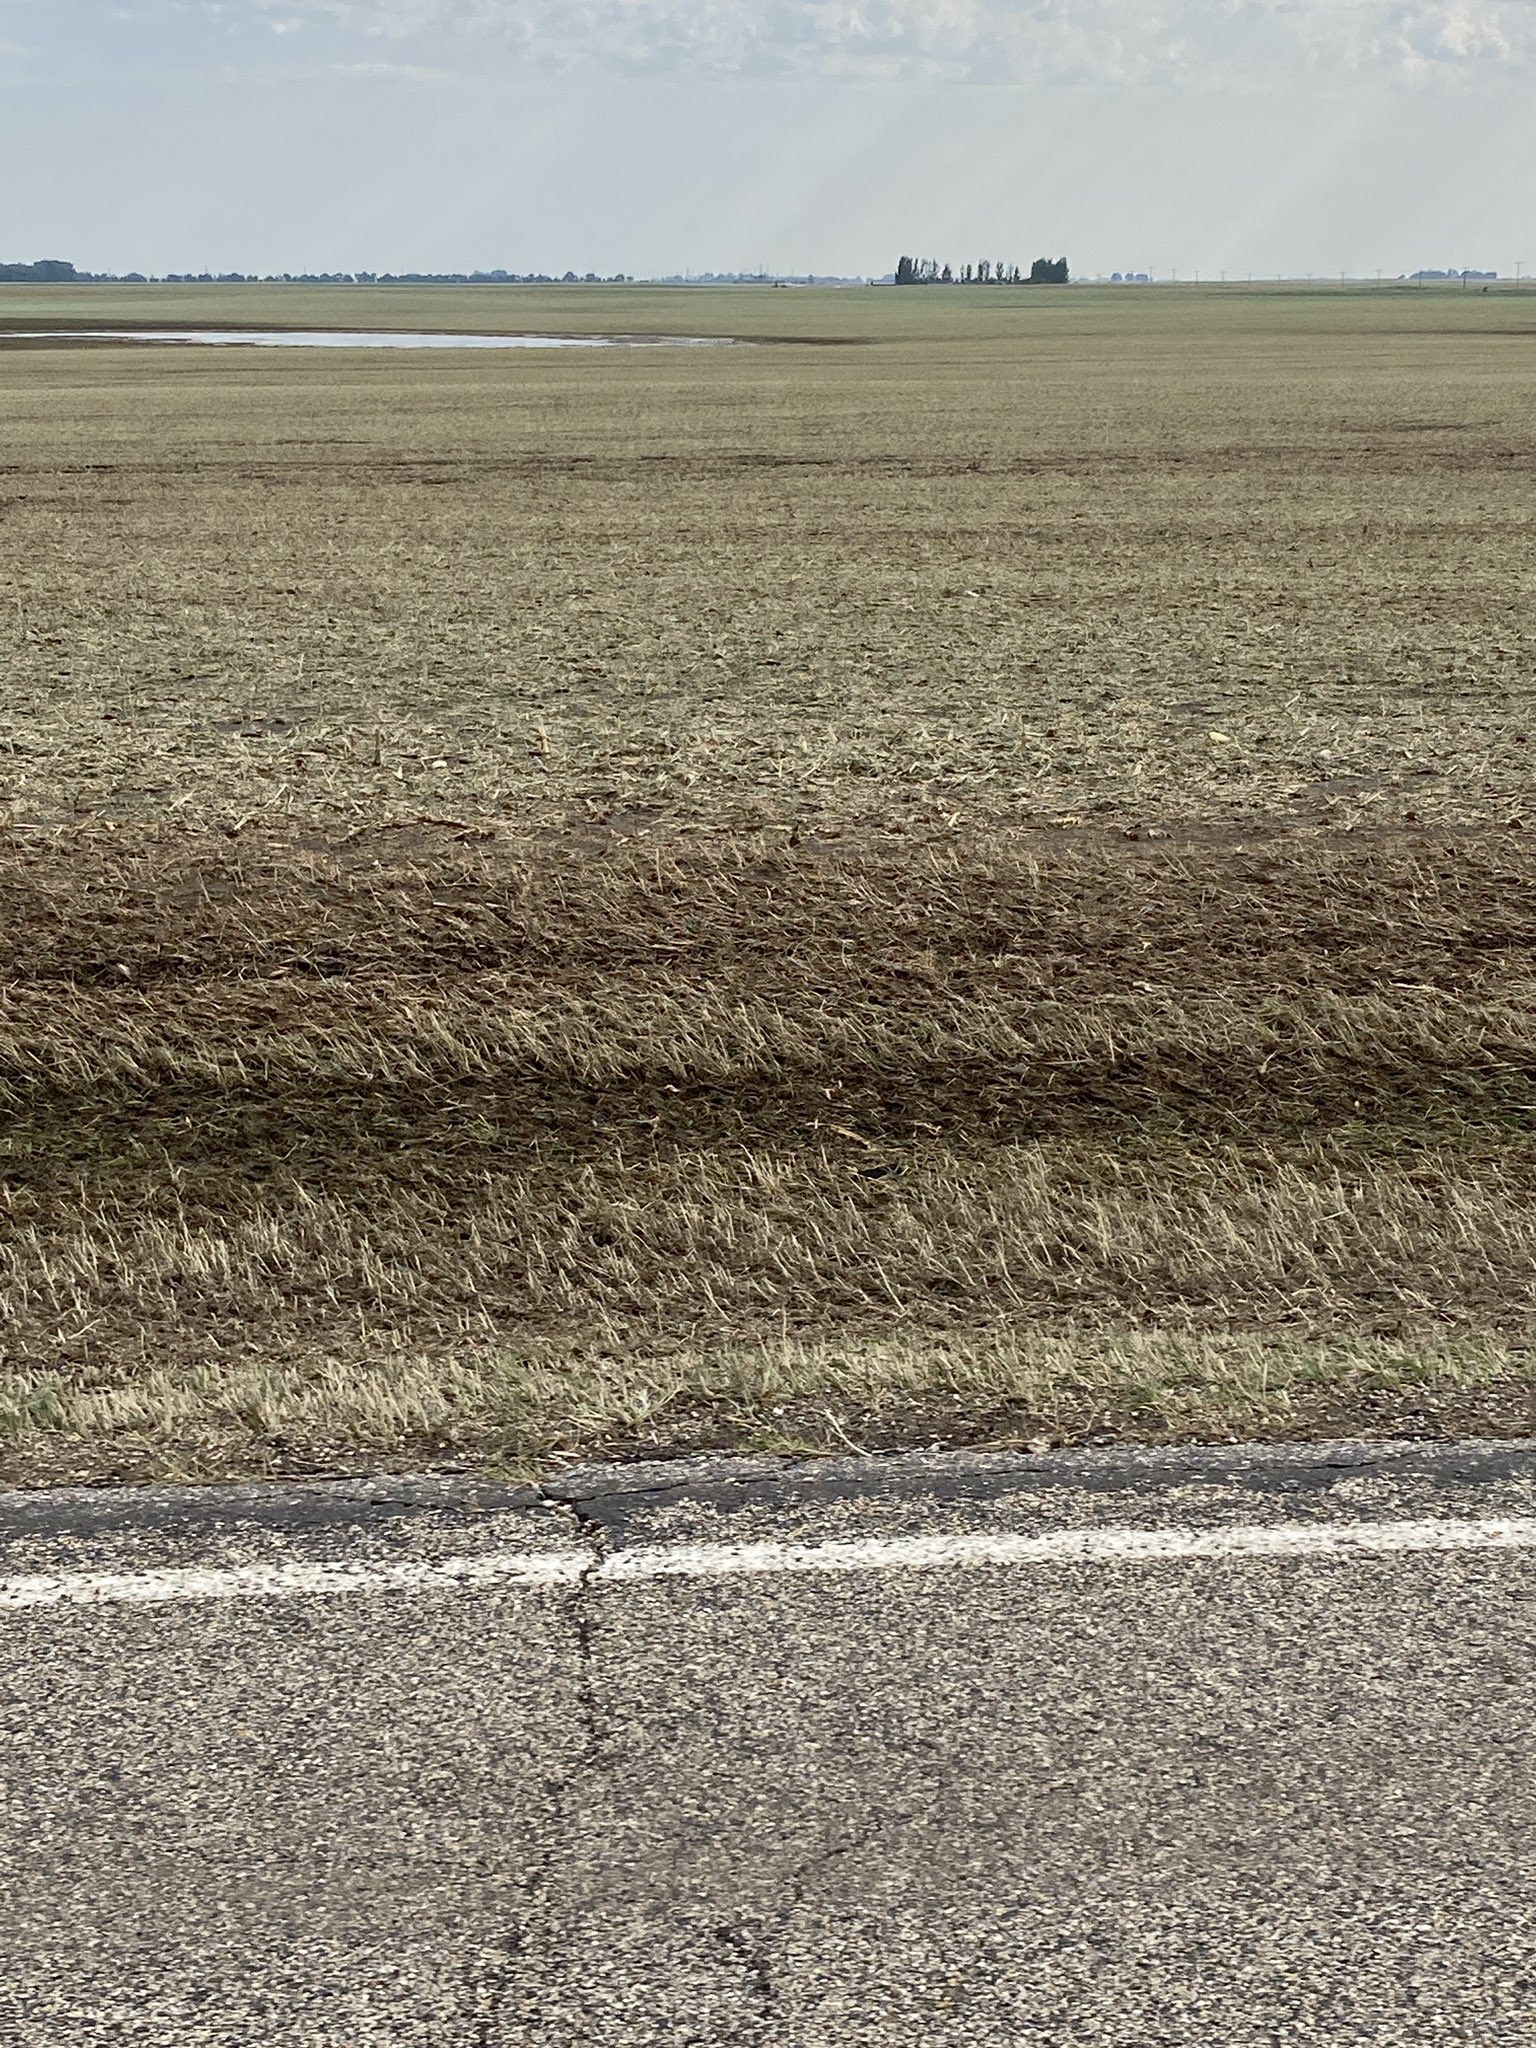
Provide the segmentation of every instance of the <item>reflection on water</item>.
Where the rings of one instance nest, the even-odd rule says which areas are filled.
[[[517,335],[301,330],[61,330],[0,332],[0,340],[73,340],[228,346],[408,349],[502,349],[603,348],[639,346],[705,346],[730,345],[722,338],[655,336],[585,336],[522,334]]]

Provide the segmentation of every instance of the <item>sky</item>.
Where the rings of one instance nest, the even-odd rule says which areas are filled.
[[[1067,255],[1076,274],[1394,276],[1422,266],[1536,271],[1536,0],[114,0],[0,0],[0,261],[56,256],[99,270],[507,270],[649,275],[723,269],[880,275],[904,252],[959,261]]]

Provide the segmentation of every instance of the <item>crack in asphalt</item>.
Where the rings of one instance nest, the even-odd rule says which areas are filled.
[[[578,1538],[590,1547],[590,1557],[576,1581],[568,1602],[577,1648],[577,1693],[585,1739],[584,1749],[576,1771],[600,1768],[605,1734],[597,1696],[594,1599],[594,1583],[610,1551],[609,1531],[602,1521],[587,1511],[584,1502],[560,1499],[545,1491],[544,1497],[568,1517]]]
[[[526,1947],[526,1930],[515,1925],[500,1945],[501,1957],[486,1977],[474,1986],[478,2004],[482,1999],[489,2001],[475,2017],[474,2048],[496,2048],[494,2030],[500,2019]]]
[[[568,1799],[584,1775],[604,1768],[609,1731],[601,1700],[595,1607],[601,1569],[622,1539],[622,1526],[615,1527],[614,1509],[630,1500],[675,1492],[673,1484],[615,1489],[586,1496],[541,1485],[541,1497],[564,1517],[589,1557],[566,1599],[578,1654],[577,1693],[585,1742],[573,1768],[557,1789],[556,1839],[573,1817]],[[915,1824],[924,1814],[895,1816],[873,1813],[842,1840],[823,1845],[807,1855],[787,1873],[783,1902],[768,1916],[745,1915],[713,1927],[713,1938],[720,1949],[737,1959],[757,2008],[762,2040],[771,2040],[781,2017],[783,1992],[775,1976],[775,1945],[794,1914],[806,1904],[811,1877],[868,1847],[895,1826]],[[475,2048],[496,2048],[491,2030],[511,1985],[507,1981],[498,1990],[496,2009],[481,2024]],[[553,1841],[535,1881],[545,1893],[559,1857]],[[526,1924],[517,1948],[508,1952],[508,1978],[528,1947]],[[929,1814],[943,1799],[944,1786],[936,1783],[925,1809]]]
[[[748,1977],[760,2007],[760,2018],[771,2023],[777,2010],[778,1996],[769,1966],[765,1942],[761,1938],[754,1940],[749,1932],[749,1923],[739,1921],[718,1925],[713,1932],[717,1943],[737,1956]]]
[[[524,1909],[501,1943],[502,1959],[473,1988],[481,2010],[475,2014],[474,2048],[496,2048],[498,2024],[536,1940],[539,1920],[547,1920],[552,1912],[551,1886],[562,1857],[564,1839],[577,1818],[572,1796],[584,1776],[602,1767],[603,1728],[596,1681],[596,1656],[592,1595],[595,1578],[608,1552],[607,1530],[595,1519],[583,1513],[580,1503],[567,1501],[540,1487],[541,1497],[569,1523],[576,1538],[591,1553],[565,1601],[577,1653],[576,1690],[582,1740],[572,1766],[549,1786],[554,1818],[536,1864],[518,1878]]]
[[[781,1993],[774,1972],[774,1942],[795,1912],[807,1902],[808,1882],[813,1874],[826,1871],[845,1858],[870,1846],[897,1824],[896,1817],[876,1813],[843,1841],[822,1847],[805,1858],[788,1873],[785,1902],[766,1920],[749,1916],[714,1928],[715,1941],[738,1956],[747,1970],[763,2021],[771,2026],[780,2012]],[[938,1786],[925,1811],[930,1814],[942,1798],[944,1786]],[[901,1824],[910,1825],[925,1815],[901,1816]]]
[[[475,1983],[474,2048],[500,2048],[518,1989],[558,1937],[561,1902],[557,1892],[574,1830],[591,1825],[580,1798],[582,1788],[611,1769],[616,1727],[605,1701],[599,1599],[604,1565],[625,1547],[627,1510],[668,1497],[713,1496],[711,1506],[779,1504],[840,1494],[839,1473],[789,1475],[734,1474],[718,1491],[739,1496],[727,1504],[694,1479],[582,1490],[554,1481],[537,1489],[538,1497],[559,1516],[585,1561],[559,1597],[575,1654],[576,1746],[562,1775],[550,1784],[551,1824],[536,1861],[517,1881],[522,1901],[495,1962]],[[926,1796],[902,1814],[870,1812],[849,1817],[848,1832],[809,1851],[787,1872],[775,1904],[724,1919],[710,1929],[720,1968],[749,2002],[743,2039],[765,2044],[775,2039],[795,1994],[786,1948],[796,1916],[808,1908],[828,1912],[819,1880],[882,1840],[921,1828],[944,1802],[948,1786],[937,1771]],[[1075,1461],[1070,1471],[1091,1491],[1153,1478],[1170,1467],[1184,1481],[1218,1475],[1245,1488],[1331,1488],[1343,1474],[1421,1465],[1422,1446],[1332,1446],[1329,1457],[1271,1455],[1247,1470],[1238,1459],[1209,1451],[1151,1462],[1151,1471],[1123,1458]],[[1003,1482],[1039,1491],[1069,1475],[1065,1460],[1008,1458],[991,1469],[955,1476],[982,1496]],[[1528,1466],[1530,1445],[1483,1450],[1482,1461],[1495,1466],[1513,1455]],[[950,1489],[930,1482],[920,1491],[943,1499]],[[1439,1449],[1427,1461],[1431,1478],[1446,1454]],[[905,1474],[892,1471],[898,1498]]]

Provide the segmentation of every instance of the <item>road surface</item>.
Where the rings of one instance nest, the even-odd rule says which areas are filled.
[[[440,1478],[278,1488],[12,1496],[0,1502],[0,2041],[36,2048],[432,2044],[432,2048],[1063,2043],[1142,2048],[1536,2043],[1536,1445],[914,1458],[799,1467],[745,1462],[577,1474],[549,1493]]]

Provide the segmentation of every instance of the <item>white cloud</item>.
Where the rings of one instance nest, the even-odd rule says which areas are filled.
[[[1367,78],[1482,77],[1536,69],[1536,0],[241,0],[204,0],[204,9],[228,21],[278,13],[290,26],[303,19],[392,39],[449,35],[489,36],[550,67],[684,74],[817,76],[872,80],[906,78],[1015,83],[1148,84],[1257,89],[1307,76],[1321,83]]]

